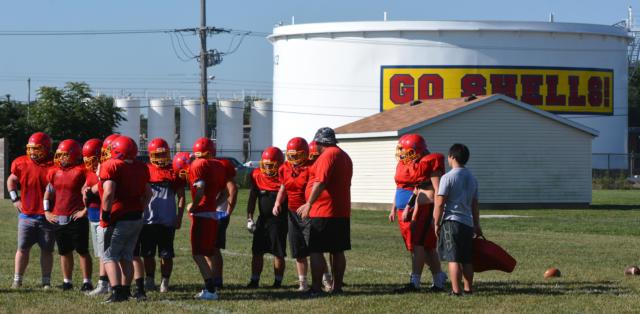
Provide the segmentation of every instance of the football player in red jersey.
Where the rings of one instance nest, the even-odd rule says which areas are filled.
[[[26,154],[15,159],[11,165],[11,173],[7,180],[7,187],[12,203],[19,213],[18,228],[18,246],[15,257],[15,268],[14,279],[11,288],[21,288],[23,275],[29,261],[30,248],[37,243],[41,249],[40,262],[42,273],[42,286],[46,289],[50,289],[50,279],[53,263],[53,251],[55,243],[54,234],[54,226],[45,219],[43,203],[43,197],[47,183],[47,173],[52,164],[50,153],[51,147],[51,140],[47,134],[40,132],[31,135],[26,146]],[[18,194],[19,189],[22,195]]]
[[[100,224],[104,229],[104,247],[103,262],[114,292],[105,302],[120,302],[128,300],[130,293],[130,287],[133,277],[133,269],[132,260],[135,247],[142,225],[142,218],[144,210],[148,205],[151,195],[151,190],[149,184],[149,172],[147,166],[142,162],[136,159],[137,146],[134,140],[126,136],[118,136],[111,144],[110,159],[101,164],[99,176],[100,180],[99,186],[102,190],[102,208]],[[135,296],[139,300],[143,300],[145,296]]]
[[[248,229],[253,232],[251,276],[248,288],[258,288],[260,277],[262,271],[265,253],[271,253],[274,257],[274,279],[273,288],[281,288],[285,268],[287,224],[287,212],[283,210],[274,213],[275,202],[282,183],[279,179],[278,172],[284,161],[283,153],[278,147],[266,147],[262,154],[259,168],[254,170],[251,174],[251,185],[247,208]],[[254,214],[257,201],[260,215],[254,224]]]
[[[144,225],[140,237],[140,254],[144,259],[144,273],[146,273],[146,278],[143,283],[136,279],[136,285],[151,290],[155,289],[155,282],[154,277],[156,264],[154,255],[157,249],[160,260],[160,267],[161,277],[160,292],[168,292],[169,282],[173,267],[175,229],[180,229],[184,211],[185,201],[184,184],[173,171],[169,145],[163,138],[155,138],[148,143],[148,151],[151,162],[147,164],[150,174],[150,184],[153,195],[147,209],[144,214]]]
[[[219,161],[212,159],[215,155],[215,145],[209,138],[203,137],[196,140],[193,146],[193,152],[196,159],[190,164],[188,177],[191,189],[193,203],[187,205],[192,221],[190,234],[193,258],[199,269],[205,283],[205,288],[194,297],[204,300],[218,300],[214,282],[213,259],[216,249],[218,226],[216,211],[216,205],[220,196],[225,188],[228,180],[224,167]]]
[[[389,216],[390,221],[395,220],[397,215],[399,227],[407,250],[411,252],[412,262],[412,271],[409,284],[396,291],[401,292],[419,290],[422,271],[425,263],[429,264],[433,279],[433,284],[429,290],[436,292],[443,291],[447,276],[442,271],[436,249],[436,240],[432,220],[433,204],[438,187],[440,178],[444,173],[444,156],[437,153],[430,153],[427,149],[427,144],[423,137],[417,134],[406,134],[400,138],[395,152],[398,162],[394,179],[397,186],[396,193]]]
[[[83,200],[87,210],[87,215],[89,222],[89,228],[95,257],[99,258],[99,280],[93,291],[86,293],[90,296],[94,296],[108,293],[110,288],[108,278],[102,262],[102,253],[104,246],[103,238],[98,236],[101,234],[98,229],[101,228],[99,223],[100,217],[100,198],[97,192],[98,177],[97,172],[101,157],[101,150],[103,143],[100,139],[93,138],[85,142],[82,148],[83,159],[86,170],[86,181],[83,190]],[[92,191],[95,185],[96,192]]]
[[[315,141],[311,141],[308,145],[309,150],[309,154],[308,158],[313,164],[320,154],[317,144]]]
[[[74,260],[73,253],[74,249],[80,256],[80,264],[83,275],[83,283],[81,291],[86,292],[93,290],[91,282],[92,262],[88,249],[89,227],[87,216],[87,210],[83,202],[82,189],[86,181],[86,170],[82,161],[82,149],[79,143],[71,139],[61,141],[54,155],[54,162],[55,166],[51,168],[47,176],[48,182],[44,196],[44,209],[47,220],[56,226],[55,236],[58,249],[63,277],[62,290],[69,290],[73,288],[72,279]]]

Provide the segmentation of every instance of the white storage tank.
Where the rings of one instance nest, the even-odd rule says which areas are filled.
[[[236,158],[239,162],[244,160],[243,145],[243,124],[244,102],[239,100],[219,100],[216,105],[217,109],[216,116],[216,141],[217,155]]]
[[[191,152],[194,142],[202,135],[200,116],[200,101],[195,99],[183,99],[180,114],[180,151]]]
[[[162,98],[160,99],[152,99],[149,101],[148,122],[148,140],[150,141],[155,138],[163,138],[169,145],[172,151],[175,151],[175,101],[170,98]]]
[[[265,148],[272,145],[273,141],[273,137],[272,134],[276,133],[273,129],[273,105],[271,101],[265,100],[254,101],[251,108],[250,119],[251,128],[250,135],[249,160],[254,161],[260,160],[262,152]],[[282,124],[284,130],[289,132],[290,135],[283,144],[279,144],[279,149],[286,149],[286,142],[292,137],[299,136],[291,134],[290,133],[294,129],[290,129],[287,124]]]
[[[630,39],[626,29],[612,26],[574,23],[475,21],[382,21],[304,24],[275,27],[269,38],[274,47],[273,120],[275,126],[286,126],[273,129],[274,145],[283,145],[291,137],[296,135],[308,138],[321,126],[336,127],[416,99],[456,98],[471,95],[502,93],[547,111],[556,113],[599,131],[601,135],[594,140],[592,153],[627,153],[627,84],[628,76],[627,49]],[[594,167],[606,167],[594,159]]]
[[[129,137],[133,139],[137,143],[139,150],[144,150],[140,147],[140,101],[141,100],[129,97],[124,98],[115,98],[115,106],[124,110],[122,114],[126,120],[125,121],[121,121],[119,126],[115,130],[115,132]]]

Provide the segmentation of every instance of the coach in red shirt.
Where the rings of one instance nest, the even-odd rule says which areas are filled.
[[[312,276],[312,287],[309,291],[312,295],[321,291],[322,263],[322,254],[328,251],[331,255],[331,267],[334,279],[331,293],[341,293],[346,263],[344,251],[351,249],[350,236],[350,222],[351,208],[350,191],[353,168],[351,159],[343,150],[336,146],[337,142],[334,130],[324,126],[316,132],[314,139],[317,145],[320,155],[309,171],[309,179],[305,193],[306,203],[299,208],[297,212],[303,218],[310,217],[310,231],[308,248],[310,253]]]

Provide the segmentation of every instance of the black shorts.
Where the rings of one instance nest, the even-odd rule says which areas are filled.
[[[308,247],[310,253],[321,253],[328,252],[330,253],[339,252],[351,249],[350,234],[350,218],[310,218],[310,229]]]
[[[226,249],[226,233],[230,220],[230,216],[228,216],[223,219],[218,220],[218,229],[216,243],[216,248],[221,249]]]
[[[159,224],[144,224],[138,240],[138,248],[134,251],[138,254],[133,253],[135,256],[152,257],[156,254],[156,248],[158,252],[158,257],[165,259],[173,258],[175,256],[174,249],[175,228]]]
[[[288,236],[292,257],[297,258],[303,258],[309,256],[308,244],[309,236],[309,232],[310,228],[309,219],[302,219],[298,214],[294,212],[288,211]]]
[[[59,254],[64,255],[69,253],[75,250],[79,254],[84,255],[89,253],[88,246],[89,248],[89,224],[88,219],[85,217],[79,219],[70,221],[67,225],[56,226],[55,233],[55,238]]]
[[[472,247],[474,231],[472,227],[463,224],[456,221],[447,220],[443,222],[438,240],[438,252],[442,261],[450,262],[454,262],[466,264],[472,263],[472,257],[473,251]]]

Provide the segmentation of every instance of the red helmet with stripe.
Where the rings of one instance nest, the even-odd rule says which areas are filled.
[[[87,169],[92,171],[96,171],[100,158],[101,154],[102,142],[100,139],[93,138],[85,142],[82,148],[82,153],[84,164]]]
[[[205,137],[201,137],[196,140],[193,145],[193,153],[196,158],[202,158],[211,159],[215,157],[216,153],[216,147],[214,143],[211,139]]]
[[[298,166],[302,165],[307,162],[309,154],[309,146],[305,139],[301,137],[294,137],[289,141],[287,145],[286,156],[288,162],[294,166]]]
[[[171,161],[170,150],[168,143],[164,139],[160,138],[156,138],[149,142],[148,146],[148,150],[150,161],[150,163],[159,167],[164,168],[171,165]]]
[[[29,137],[28,142],[26,146],[26,153],[30,159],[36,162],[40,162],[44,160],[48,157],[51,150],[51,139],[46,133],[40,132],[36,132]]]
[[[111,145],[114,140],[120,136],[120,134],[112,134],[108,136],[107,136],[103,142],[101,152],[100,162],[103,162],[111,158]]]
[[[82,149],[79,143],[72,139],[66,139],[61,142],[58,146],[54,156],[54,163],[59,166],[65,168],[75,166],[81,163],[82,159]]]
[[[317,144],[315,141],[311,141],[308,146],[309,152],[309,157],[308,157],[310,161],[315,161],[318,157],[320,154]]]
[[[427,151],[427,145],[425,139],[421,135],[417,134],[407,134],[402,136],[399,141],[400,151],[398,155],[398,159],[405,163],[409,163],[418,159],[424,155]]]
[[[138,150],[136,142],[130,137],[121,135],[114,140],[111,144],[111,150],[110,154],[112,159],[117,159],[127,161],[132,161],[136,158]]]
[[[174,171],[181,179],[187,180],[190,166],[192,159],[192,155],[187,152],[179,152],[174,156],[172,166]]]
[[[272,146],[265,148],[261,156],[260,168],[263,173],[268,176],[273,176],[277,175],[279,167],[284,161],[284,156],[282,152],[279,148]]]

